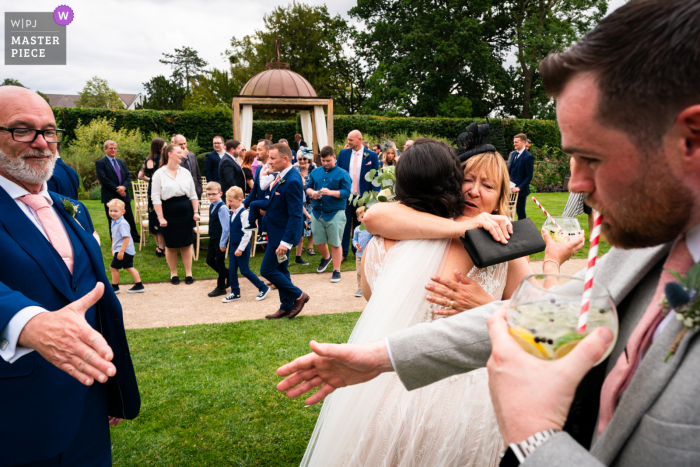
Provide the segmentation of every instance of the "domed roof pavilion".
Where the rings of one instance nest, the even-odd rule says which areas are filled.
[[[267,69],[251,78],[242,88],[239,95],[234,96],[232,104],[234,138],[242,143],[247,150],[252,146],[252,131],[253,111],[257,110],[287,117],[290,113],[301,112],[301,119],[303,139],[311,143],[315,154],[319,154],[322,146],[333,145],[333,99],[326,97],[319,97],[311,84],[305,78],[289,69],[289,63],[281,62],[279,56],[279,42],[277,42],[278,61],[267,63]],[[277,139],[286,135],[274,135]],[[323,114],[325,106],[327,116]]]

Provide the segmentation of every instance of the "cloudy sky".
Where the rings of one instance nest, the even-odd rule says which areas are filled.
[[[289,2],[277,0],[70,0],[65,2],[75,11],[75,19],[67,28],[67,66],[16,66],[0,65],[0,80],[13,77],[29,88],[47,93],[76,94],[90,77],[97,76],[107,79],[111,87],[121,93],[143,93],[143,83],[160,74],[170,76],[170,67],[158,62],[164,52],[172,53],[174,49],[186,46],[193,48],[212,66],[223,69],[227,65],[221,54],[229,45],[232,36],[240,38],[263,27],[262,16],[277,6]],[[34,0],[30,3],[13,0],[0,0],[1,12],[53,11],[60,3],[54,0]],[[304,3],[317,4],[326,3],[332,16],[338,13],[346,17],[349,9],[356,4],[356,0],[303,0]],[[610,10],[624,4],[626,0],[610,0]],[[0,40],[4,51],[4,18]]]

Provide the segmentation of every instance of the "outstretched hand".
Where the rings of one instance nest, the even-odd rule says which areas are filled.
[[[28,321],[19,336],[18,341],[19,346],[33,349],[38,352],[49,362],[87,386],[92,385],[95,379],[102,383],[116,374],[116,367],[111,363],[113,352],[101,334],[92,328],[85,319],[85,312],[100,300],[104,291],[104,285],[99,281],[94,289],[80,299],[57,311],[38,314]]]
[[[513,233],[512,223],[507,216],[490,214],[486,213],[481,213],[478,216],[461,221],[463,231],[482,228],[488,231],[496,241],[507,244],[511,234]]]
[[[542,235],[546,245],[545,254],[545,258],[554,260],[560,265],[569,259],[584,246],[585,240],[585,233],[582,229],[576,237],[568,237],[566,242],[558,242],[554,241],[549,233],[546,229],[542,229]]]
[[[298,397],[309,392],[317,387],[321,387],[318,392],[306,399],[305,404],[313,405],[323,400],[336,389],[369,381],[384,372],[393,371],[387,349],[384,340],[362,344],[320,344],[315,341],[310,341],[310,346],[313,352],[299,358],[277,369],[278,376],[288,376],[276,386],[278,390],[286,393],[287,397],[292,398]]]

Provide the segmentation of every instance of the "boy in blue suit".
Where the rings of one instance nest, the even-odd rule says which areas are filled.
[[[137,416],[140,408],[140,398],[124,329],[121,306],[108,281],[100,248],[92,235],[94,229],[87,209],[80,203],[48,191],[46,182],[51,176],[49,161],[55,158],[56,144],[62,140],[63,132],[57,129],[52,110],[40,96],[24,88],[4,86],[0,90],[0,149],[7,156],[0,161],[0,242],[3,246],[2,260],[8,267],[0,268],[0,395],[0,432],[1,448],[0,465],[48,465],[111,466],[111,448],[109,426]],[[18,166],[6,162],[18,162],[29,153],[35,154]],[[17,126],[30,130],[16,131]]]
[[[362,134],[357,130],[353,130],[348,135],[348,144],[350,147],[341,151],[338,156],[337,161],[337,166],[345,170],[350,174],[352,181],[352,187],[351,194],[362,194],[370,190],[379,191],[379,187],[375,187],[369,182],[365,180],[365,175],[373,169],[379,170],[379,164],[377,154],[364,148],[362,141]],[[348,251],[350,247],[350,241],[351,233],[355,226],[359,225],[356,215],[356,207],[349,201],[346,208],[346,222],[342,240],[343,260],[347,257]],[[353,245],[353,252],[356,250]]]
[[[290,146],[283,144],[275,144],[270,147],[268,163],[274,172],[279,172],[272,185],[269,203],[266,209],[266,228],[268,236],[268,241],[260,270],[261,275],[270,281],[278,289],[280,297],[280,309],[273,314],[265,316],[269,319],[276,319],[285,317],[292,318],[298,315],[309,300],[309,296],[293,285],[288,269],[289,260],[288,255],[291,248],[299,243],[302,231],[303,200],[302,196],[303,184],[299,171],[293,169],[291,161],[292,156]]]
[[[511,193],[519,192],[516,209],[518,220],[526,218],[526,211],[525,206],[529,193],[529,186],[533,177],[534,169],[534,157],[525,147],[528,137],[524,134],[517,134],[514,138],[514,143],[515,151],[511,154],[510,159],[509,173],[511,181],[515,186],[510,189]]]

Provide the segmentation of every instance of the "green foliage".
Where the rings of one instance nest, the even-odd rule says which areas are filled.
[[[392,202],[395,198],[395,183],[396,179],[394,166],[388,166],[379,170],[371,169],[365,176],[365,180],[371,183],[373,187],[380,188],[380,191],[370,191],[366,192],[361,195],[351,195],[349,199],[353,204],[353,206],[366,206],[367,209],[378,202]],[[360,228],[364,230],[364,223]]]
[[[171,66],[172,70],[171,81],[186,88],[186,94],[189,93],[190,80],[199,76],[208,63],[198,56],[198,52],[189,47],[185,46],[180,49],[176,48],[174,54],[163,53],[164,59],[160,59],[159,62]]]
[[[80,98],[75,103],[77,107],[116,109],[123,109],[124,105],[116,91],[110,88],[107,81],[101,78],[95,76],[87,81],[82,91],[79,91]]]
[[[229,71],[214,69],[210,70],[205,70],[197,77],[191,79],[192,86],[191,91],[184,99],[184,106],[185,110],[221,110],[230,111],[231,109],[233,96],[238,95],[240,91],[240,87],[233,79]]]
[[[11,86],[26,87],[17,80],[12,78],[5,78],[1,84],[0,82],[0,86]]]
[[[564,179],[570,172],[570,157],[558,148],[545,145],[542,147],[531,147],[530,151],[535,158],[535,162],[533,178],[530,184],[538,191],[543,187],[548,185],[552,186],[564,183]]]
[[[143,84],[146,92],[146,98],[142,106],[143,109],[166,110],[182,110],[184,105],[184,100],[187,92],[185,87],[160,75],[155,77]]]
[[[101,198],[101,188],[100,186],[96,186],[91,189],[89,197],[90,200],[94,200],[99,201]]]
[[[334,98],[337,112],[357,113],[364,97],[364,79],[359,64],[346,54],[346,50],[352,50],[352,29],[340,15],[331,16],[325,5],[314,6],[296,2],[296,0],[286,6],[278,6],[270,13],[263,16],[264,28],[240,39],[233,37],[231,41],[231,48],[225,51],[224,55],[228,57],[231,64],[232,79],[239,90],[252,77],[266,69],[266,63],[277,60],[276,39],[280,41],[280,61],[290,63],[290,69],[306,78],[314,88],[319,96],[329,96]]]

